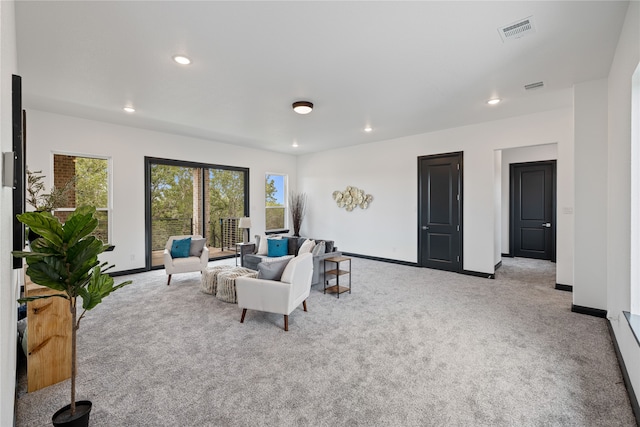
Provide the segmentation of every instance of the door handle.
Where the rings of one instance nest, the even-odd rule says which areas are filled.
[[[422,230],[427,230],[430,228],[427,226],[422,226]]]
[[[547,228],[551,228],[551,223],[547,222],[548,223],[543,223],[542,226]]]

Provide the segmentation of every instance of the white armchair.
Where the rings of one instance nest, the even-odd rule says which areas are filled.
[[[163,257],[166,273],[168,277],[167,285],[170,285],[172,274],[188,272],[203,271],[206,269],[209,258],[209,251],[205,242],[200,253],[200,248],[196,243],[196,239],[204,239],[199,235],[183,235],[181,236],[170,236],[164,250]],[[193,239],[191,243],[190,251],[188,257],[172,258],[171,254],[171,250],[174,240],[181,240],[189,237]],[[201,240],[199,243],[202,244]]]
[[[288,317],[291,312],[302,303],[305,312],[307,311],[306,300],[310,293],[313,265],[312,256],[309,252],[294,258],[289,262],[282,275],[280,281],[241,277],[236,278],[236,289],[238,306],[243,309],[241,322],[243,324],[247,309],[284,314],[284,330],[288,332]]]

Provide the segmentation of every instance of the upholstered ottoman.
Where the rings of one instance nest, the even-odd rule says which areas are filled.
[[[216,297],[223,301],[236,304],[237,300],[235,282],[235,278],[242,276],[257,278],[259,272],[242,267],[235,267],[230,270],[222,271],[217,274],[217,288]]]
[[[201,292],[209,294],[216,295],[218,282],[217,277],[219,273],[233,269],[235,267],[228,265],[218,265],[220,266],[209,267],[204,270],[202,275],[201,282]]]

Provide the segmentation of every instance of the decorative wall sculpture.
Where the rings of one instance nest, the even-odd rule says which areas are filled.
[[[348,185],[344,191],[339,191],[337,190],[333,192],[332,196],[338,207],[343,208],[350,212],[356,207],[359,207],[366,210],[373,199],[373,196],[369,194],[365,194],[363,190]]]

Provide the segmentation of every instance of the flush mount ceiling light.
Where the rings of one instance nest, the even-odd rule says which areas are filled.
[[[182,65],[189,65],[191,62],[191,60],[187,57],[183,55],[175,55],[172,57],[175,62]]]
[[[299,146],[297,142],[298,141],[294,141],[292,144],[293,149],[294,148],[297,148]]]
[[[133,107],[129,106],[125,106],[123,109],[124,111],[128,113],[132,113],[136,111],[135,110]]]
[[[306,101],[297,101],[292,104],[293,109],[296,113],[301,114],[307,114],[311,112],[313,108],[313,103]]]
[[[501,102],[501,99],[499,98],[494,98],[487,101],[487,104],[491,105],[495,105]]]
[[[373,129],[371,128],[373,127],[367,126],[364,128],[364,132],[372,132]]]

